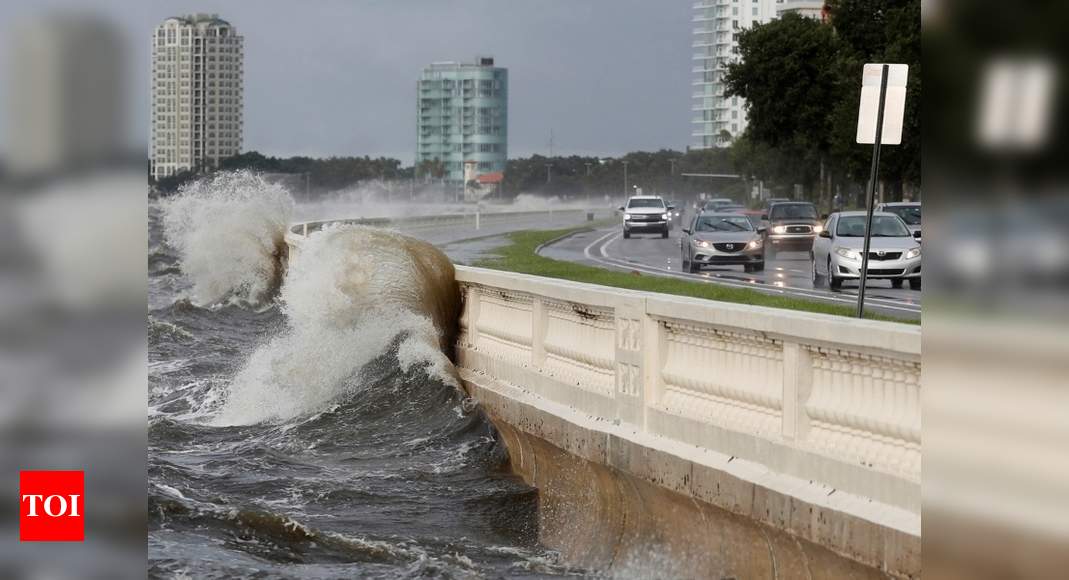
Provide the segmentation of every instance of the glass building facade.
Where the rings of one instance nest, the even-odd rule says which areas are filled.
[[[421,163],[440,161],[445,171],[446,183],[460,187],[464,181],[464,162],[474,162],[477,175],[504,171],[507,157],[508,83],[507,69],[495,66],[493,58],[481,57],[471,64],[451,62],[435,63],[424,69],[417,85],[417,168]]]

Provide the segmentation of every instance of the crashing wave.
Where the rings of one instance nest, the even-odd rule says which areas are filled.
[[[294,418],[321,408],[340,396],[360,391],[360,369],[393,347],[403,373],[421,369],[443,383],[456,385],[455,371],[446,354],[455,331],[459,300],[452,263],[433,245],[393,232],[364,226],[338,225],[314,233],[303,240],[299,251],[291,257],[280,295],[289,328],[255,351],[230,384],[225,403],[213,422],[224,426]]]
[[[245,171],[223,173],[185,185],[176,196],[162,203],[164,233],[168,244],[178,252],[182,271],[193,282],[193,299],[199,304],[212,304],[227,300],[259,305],[271,300],[279,287],[287,248],[284,239],[285,231],[293,213],[294,201],[282,186],[265,181],[261,176]]]

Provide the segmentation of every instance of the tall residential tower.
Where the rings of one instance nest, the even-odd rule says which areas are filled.
[[[241,152],[243,124],[243,38],[231,24],[215,15],[196,14],[169,18],[156,28],[152,40],[152,111],[150,153],[152,178],[160,179],[183,171],[205,169],[217,166],[220,160]]]
[[[747,122],[744,101],[739,97],[724,97],[726,64],[738,59],[738,38],[741,30],[774,19],[777,14],[777,5],[783,0],[699,0],[693,4],[694,12],[693,47],[694,99],[692,124],[693,148],[698,149],[727,146],[746,129]]]
[[[471,64],[451,62],[435,63],[424,69],[417,86],[417,143],[416,164],[441,162],[447,183],[455,188],[464,184],[465,162],[473,162],[475,175],[482,175],[504,171],[507,157],[508,85],[508,70],[494,65],[493,58],[481,57]]]

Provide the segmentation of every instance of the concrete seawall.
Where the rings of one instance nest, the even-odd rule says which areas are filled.
[[[630,570],[641,565],[678,566],[676,578],[706,570],[712,578],[920,576],[920,328],[650,294],[471,268],[457,268],[464,304],[456,361],[466,387],[494,421],[509,448],[513,469],[540,490],[543,540],[577,562],[603,568]],[[650,554],[671,554],[667,562],[649,563]]]
[[[644,577],[826,578],[917,577],[921,574],[921,494],[920,327],[666,296],[466,267],[456,267],[463,303],[455,362],[465,388],[493,421],[508,449],[512,469],[539,490],[541,539],[577,564]],[[293,252],[299,249],[301,225],[286,236]]]

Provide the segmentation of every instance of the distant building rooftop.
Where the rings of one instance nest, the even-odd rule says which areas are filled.
[[[187,24],[198,24],[202,23],[223,25],[228,26],[232,26],[229,22],[220,18],[218,14],[196,13],[193,14],[170,17],[173,19],[181,21]]]
[[[430,66],[431,69],[442,68],[473,67],[492,67],[496,65],[493,57],[481,57],[476,57],[475,62],[467,63],[463,63],[456,61],[445,61],[433,62]]]
[[[493,172],[491,173],[481,174],[476,177],[478,183],[483,184],[497,184],[502,182],[504,177],[503,172]]]

